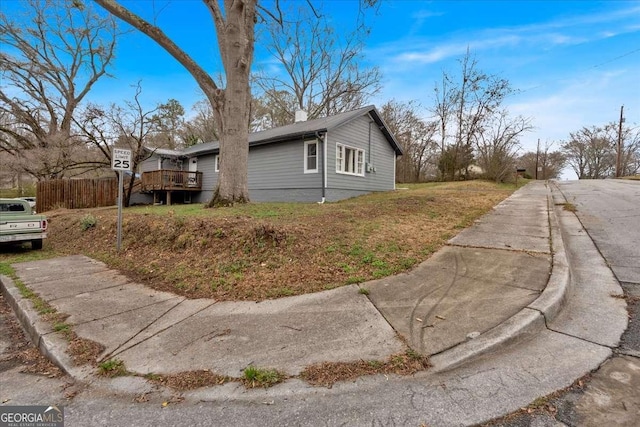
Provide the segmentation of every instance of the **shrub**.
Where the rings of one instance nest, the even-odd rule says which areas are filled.
[[[85,231],[96,226],[97,222],[97,219],[92,215],[88,214],[83,217],[80,222],[82,230]]]

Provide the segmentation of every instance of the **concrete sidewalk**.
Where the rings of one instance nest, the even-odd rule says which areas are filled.
[[[534,183],[523,188],[454,238],[442,249],[409,273],[361,284],[370,292],[369,297],[359,293],[359,287],[353,285],[319,293],[258,302],[217,302],[213,300],[190,300],[169,293],[155,291],[129,280],[101,263],[83,256],[74,256],[18,264],[14,266],[21,280],[60,312],[70,315],[66,321],[80,337],[99,342],[107,348],[99,359],[119,358],[132,372],[164,374],[203,369],[236,377],[249,365],[275,368],[294,376],[310,364],[328,361],[382,360],[405,349],[401,336],[409,346],[423,354],[432,355],[437,369],[446,369],[544,326],[543,312],[530,307],[537,305],[557,306],[563,297],[568,277],[558,272],[567,266],[556,267],[557,284],[544,294],[552,269],[549,191],[543,183]],[[45,325],[31,319],[41,329],[32,333],[68,371],[70,362],[63,352],[64,341]]]

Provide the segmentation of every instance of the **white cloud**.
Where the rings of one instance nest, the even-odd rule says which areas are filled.
[[[382,48],[388,53],[383,54],[387,61],[391,62],[394,66],[401,65],[408,65],[412,66],[437,63],[450,58],[459,57],[465,54],[468,48],[473,53],[493,48],[512,47],[516,46],[520,40],[518,36],[512,35],[506,35],[498,37],[467,41],[455,41],[446,43],[426,42],[414,43],[410,49],[405,50],[400,47],[408,44],[400,41],[397,45]],[[380,52],[376,52],[375,55],[380,55]],[[395,55],[391,52],[400,52]]]
[[[573,81],[567,84],[557,84],[552,87],[542,87],[537,95],[535,90],[521,95],[521,100],[508,104],[510,113],[531,117],[536,128],[535,135],[543,141],[557,141],[567,139],[570,132],[576,131],[585,126],[600,126],[616,120],[620,105],[625,104],[629,114],[640,118],[640,88],[637,84],[633,71],[622,69],[605,72],[594,72],[584,78]]]
[[[632,8],[588,15],[582,15],[540,23],[511,27],[492,28],[474,32],[460,33],[441,39],[412,36],[386,44],[375,49],[370,49],[372,55],[380,57],[399,65],[404,63],[419,64],[434,64],[456,56],[463,55],[468,47],[475,53],[491,50],[517,49],[518,56],[525,50],[537,49],[548,50],[558,46],[577,45],[640,31],[640,26],[634,22],[630,23],[622,22],[629,18],[636,18],[640,11],[640,6]],[[431,16],[428,11],[424,11],[425,16]],[[614,30],[610,29],[612,24],[616,25]],[[414,34],[413,30],[408,34]]]
[[[419,10],[412,15],[412,18],[418,20],[424,20],[428,18],[435,17],[443,16],[445,14],[442,12],[438,12],[431,10]]]

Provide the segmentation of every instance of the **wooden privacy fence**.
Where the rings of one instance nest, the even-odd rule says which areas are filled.
[[[116,205],[118,192],[117,179],[113,178],[100,178],[98,179],[66,179],[43,181],[37,183],[36,197],[36,211],[42,212],[57,208],[77,209],[82,208],[89,208]]]

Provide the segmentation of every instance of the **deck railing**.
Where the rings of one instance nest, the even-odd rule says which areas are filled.
[[[162,170],[142,172],[141,187],[142,192],[158,190],[173,191],[179,190],[194,191],[198,191],[202,189],[202,172],[196,172],[173,170]]]

